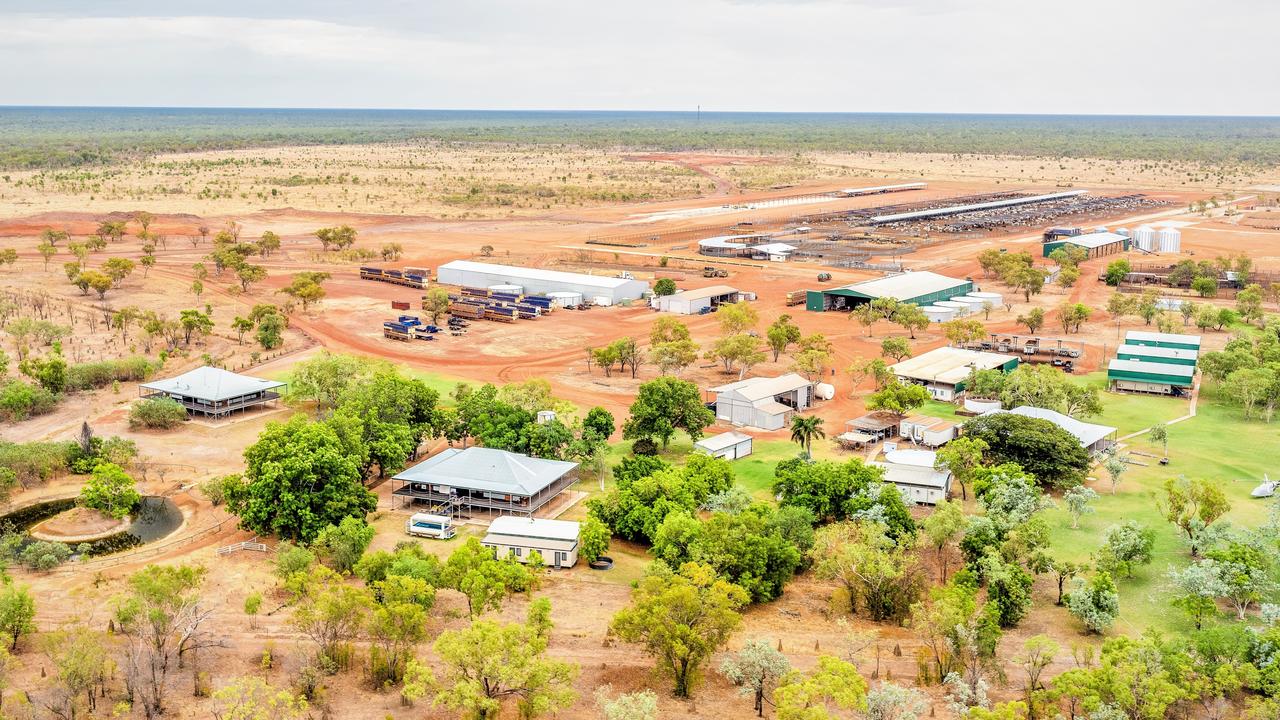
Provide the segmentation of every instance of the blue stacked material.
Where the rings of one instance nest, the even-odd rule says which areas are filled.
[[[364,275],[380,276],[383,272],[381,268],[367,267],[360,267],[359,269],[361,274]]]
[[[521,318],[532,319],[536,319],[541,314],[541,308],[533,305],[519,303],[515,306]]]
[[[419,329],[428,333],[435,333],[440,332],[440,328],[433,324],[428,324]]]
[[[501,302],[513,303],[520,300],[520,296],[515,294],[494,292],[489,295],[490,299]]]
[[[384,328],[402,332],[409,332],[410,326],[403,323],[392,321],[386,321],[384,324]]]
[[[423,276],[415,274],[406,274],[405,277],[411,280],[419,282],[423,282],[426,280]]]
[[[480,288],[462,287],[460,293],[465,296],[476,297],[487,297],[490,295],[490,291],[486,289]]]
[[[422,321],[416,316],[402,315],[398,317],[398,321],[402,324],[409,326],[420,325]]]

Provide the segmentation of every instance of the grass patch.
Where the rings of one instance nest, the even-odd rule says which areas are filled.
[[[1265,520],[1270,503],[1250,498],[1250,493],[1266,472],[1277,472],[1276,449],[1280,426],[1244,419],[1241,411],[1218,401],[1215,387],[1202,388],[1197,417],[1169,426],[1169,466],[1160,466],[1154,458],[1134,457],[1148,466],[1129,466],[1114,497],[1109,492],[1109,479],[1100,468],[1093,474],[1099,481],[1095,487],[1102,496],[1095,504],[1097,512],[1083,518],[1079,529],[1070,529],[1070,517],[1062,505],[1045,513],[1051,527],[1054,552],[1065,559],[1087,561],[1100,546],[1106,527],[1134,519],[1156,530],[1156,543],[1153,564],[1136,570],[1134,579],[1119,579],[1122,618],[1117,628],[1131,634],[1149,627],[1181,633],[1194,628],[1184,614],[1170,607],[1164,577],[1168,569],[1185,567],[1191,560],[1179,530],[1162,517],[1156,505],[1164,480],[1182,475],[1190,479],[1206,479],[1220,486],[1231,502],[1231,510],[1221,521],[1240,527],[1255,527]],[[1142,420],[1138,412],[1142,406],[1169,399],[1108,394],[1105,422],[1135,429],[1169,417],[1169,412]],[[1162,448],[1142,436],[1125,441],[1127,448],[1160,455]]]

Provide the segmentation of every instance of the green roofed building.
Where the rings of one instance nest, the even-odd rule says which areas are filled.
[[[1129,249],[1130,238],[1116,233],[1106,232],[1096,232],[1073,236],[1063,237],[1043,243],[1042,248],[1043,257],[1048,258],[1054,250],[1069,245],[1078,247],[1084,250],[1088,258],[1093,258],[1122,253]]]
[[[1194,385],[1195,365],[1184,365],[1142,360],[1122,359],[1118,358],[1110,361],[1107,373],[1109,383],[1112,389],[1126,391],[1170,395],[1182,395]]]
[[[1201,337],[1197,335],[1190,335],[1142,331],[1127,331],[1125,339],[1125,345],[1133,345],[1191,350],[1199,350],[1201,346]]]
[[[924,306],[972,292],[975,288],[972,280],[950,278],[927,270],[900,273],[835,288],[808,291],[806,299],[806,309],[810,311],[851,311],[856,307],[884,297],[892,298],[903,303]]]
[[[1198,361],[1198,350],[1126,344],[1117,349],[1117,359],[1152,362],[1195,367]]]

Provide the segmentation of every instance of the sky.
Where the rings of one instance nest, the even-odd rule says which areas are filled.
[[[0,105],[393,108],[765,111],[1252,115],[1280,115],[1280,92],[1270,77],[1280,65],[1280,4],[1271,0],[645,0],[360,0],[352,3],[327,0],[0,0]]]

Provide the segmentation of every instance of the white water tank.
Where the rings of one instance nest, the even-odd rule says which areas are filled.
[[[815,395],[822,400],[830,400],[834,398],[835,393],[835,389],[834,385],[827,383],[818,383],[815,388]]]
[[[982,291],[976,291],[968,293],[967,297],[977,298],[986,303],[990,303],[992,308],[999,308],[1003,306],[1003,302],[1002,297],[999,293]]]
[[[960,303],[966,306],[969,313],[976,313],[984,311],[984,306],[988,301],[984,299],[975,297],[970,295],[952,297],[952,300]]]
[[[1131,231],[1127,228],[1118,228],[1115,232],[1119,235],[1126,237],[1131,237]]]
[[[1105,233],[1110,232],[1108,228],[1104,226],[1099,226],[1094,229],[1094,233]]]
[[[969,412],[981,414],[995,410],[1000,410],[1002,407],[1000,400],[974,399],[966,398],[964,401],[964,409]]]
[[[957,314],[957,308],[945,307],[937,305],[923,307],[922,310],[931,322],[945,322],[954,319]]]
[[[581,293],[569,291],[556,291],[547,293],[547,297],[551,300],[553,304],[562,307],[576,306],[582,304],[583,298]]]
[[[1164,253],[1180,253],[1180,248],[1181,237],[1179,229],[1174,228],[1163,228],[1156,234],[1156,246],[1159,252]]]
[[[1155,232],[1150,226],[1144,225],[1137,228],[1133,235],[1133,243],[1138,249],[1150,252],[1154,250],[1155,242]]]
[[[542,410],[537,412],[536,419],[537,424],[545,424],[556,420],[557,416],[555,411],[551,410]]]
[[[954,300],[937,301],[933,306],[938,307],[949,308],[955,311],[955,317],[967,315],[971,310],[968,304]]]

